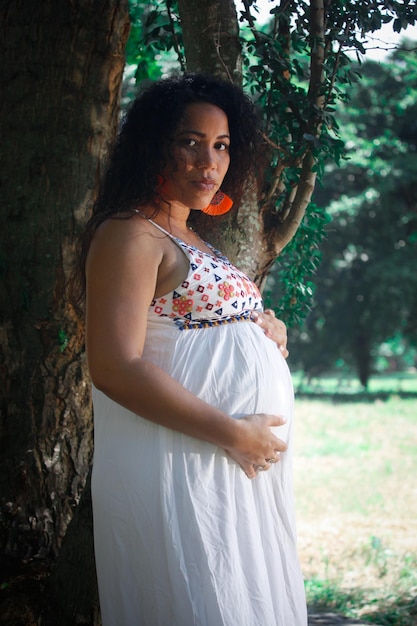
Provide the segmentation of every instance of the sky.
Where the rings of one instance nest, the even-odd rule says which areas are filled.
[[[407,37],[408,39],[417,40],[417,25],[409,26],[399,34],[393,31],[391,23],[387,24],[380,30],[367,37],[367,42],[365,46],[367,49],[365,60],[369,59],[377,61],[383,61],[389,52],[384,48],[396,46],[403,37]],[[276,3],[269,0],[258,0],[257,4],[259,8],[257,20],[261,25],[270,19],[269,11]],[[235,0],[237,9],[243,8],[241,0]]]

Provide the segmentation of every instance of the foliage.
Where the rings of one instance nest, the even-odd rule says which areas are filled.
[[[341,107],[339,116],[346,137],[347,158],[338,169],[328,164],[322,187],[316,190],[315,200],[333,219],[327,227],[328,236],[322,245],[323,261],[316,277],[316,301],[299,344],[300,364],[311,373],[330,368],[338,358],[355,367],[363,384],[367,384],[378,346],[398,335],[416,345],[417,333],[416,311],[417,275],[417,190],[415,186],[417,171],[417,124],[417,60],[403,51],[397,51],[386,64],[365,63],[362,68],[363,80],[351,90],[351,101]]]
[[[274,308],[277,316],[289,324],[302,326],[304,316],[311,306],[311,302],[315,291],[315,285],[313,278],[321,263],[322,254],[318,244],[325,237],[325,227],[330,219],[328,214],[314,203],[310,203],[306,215],[298,230],[296,235],[288,245],[283,255],[277,261],[278,270],[274,272],[267,284],[264,294],[265,304]],[[274,307],[275,298],[273,297],[274,287],[277,282],[282,290],[278,305]]]
[[[362,623],[376,624],[380,626],[415,626],[413,615],[415,611],[415,603],[408,593],[398,597],[394,596],[387,599],[383,598],[367,599],[365,591],[360,589],[345,591],[334,581],[325,579],[313,578],[305,581],[307,601],[314,611],[335,611],[344,616],[356,619],[359,617]]]
[[[340,589],[338,585],[333,581],[314,577],[305,581],[306,595],[308,604],[316,610],[324,611],[330,609],[344,615],[352,616],[352,609],[360,604],[363,600],[363,595],[360,591],[356,592],[346,592]]]
[[[184,61],[182,49],[182,36],[177,14],[171,12],[170,3],[149,2],[129,0],[129,10],[131,22],[131,32],[125,50],[126,66],[122,98],[122,104],[125,108],[135,96],[139,85],[151,81],[159,79],[180,67],[184,71]]]
[[[175,57],[169,52],[172,50],[177,52],[179,65],[183,71],[185,67],[182,49],[182,37],[177,13],[171,11],[171,2],[147,2],[132,0],[129,2],[131,23],[131,31],[125,51],[127,65],[136,67],[134,77],[137,83],[147,80],[155,80],[161,78],[166,63],[170,64],[175,62]]]
[[[366,51],[366,35],[379,29],[383,24],[391,23],[397,33],[417,19],[417,8],[411,3],[366,0],[365,2],[339,0],[325,4],[324,30],[320,30],[315,3],[289,1],[285,3],[270,2],[271,20],[264,26],[259,26],[255,19],[260,3],[256,0],[244,0],[238,14],[240,27],[243,68],[242,85],[258,103],[265,122],[265,136],[270,148],[270,164],[265,173],[265,186],[260,209],[264,213],[267,227],[281,229],[293,208],[297,187],[305,174],[301,168],[307,157],[312,159],[312,169],[323,178],[326,163],[332,161],[339,167],[344,155],[345,128],[341,129],[338,110],[348,99],[348,94],[360,76],[359,68],[352,65],[352,58],[347,52],[355,51],[358,56]],[[157,77],[165,72],[186,71],[180,19],[176,0],[143,2],[139,0],[130,0],[133,27],[128,52],[128,63],[137,63],[136,80],[141,81]],[[281,281],[285,294],[279,311],[289,325],[300,325],[310,308],[314,290],[312,278],[319,264],[319,250],[328,218],[323,211],[312,205],[304,222],[282,262],[277,280]],[[281,247],[294,235],[290,232]]]
[[[255,20],[258,3],[254,0],[244,0],[238,15],[240,25],[243,68],[243,86],[258,104],[264,118],[265,138],[270,150],[260,211],[264,211],[267,229],[272,223],[279,231],[292,208],[306,159],[309,155],[322,184],[277,266],[265,294],[267,304],[279,301],[277,312],[289,325],[301,327],[308,312],[308,322],[298,344],[303,346],[301,364],[311,374],[332,367],[337,360],[355,366],[362,383],[366,386],[378,345],[399,333],[412,341],[417,339],[415,281],[415,193],[413,189],[415,166],[408,153],[416,151],[415,92],[416,60],[399,51],[389,66],[353,63],[349,51],[359,55],[366,52],[366,36],[390,21],[397,32],[416,20],[417,7],[396,2],[334,2],[327,4],[324,32],[312,13],[315,5],[304,2],[271,3],[271,20],[260,28]],[[133,28],[127,59],[137,62],[136,78],[139,82],[157,77],[165,71],[185,71],[181,24],[175,0],[145,3],[131,0]],[[316,350],[319,345],[325,345],[318,362]],[[314,292],[317,300],[311,311]]]

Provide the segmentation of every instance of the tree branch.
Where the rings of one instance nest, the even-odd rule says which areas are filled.
[[[186,69],[185,59],[181,51],[178,39],[177,33],[175,32],[174,21],[171,9],[172,0],[166,0],[166,6],[172,34],[173,39],[174,47],[181,69],[181,71],[185,73]]]
[[[269,243],[278,255],[295,234],[302,220],[313,193],[317,174],[314,170],[315,160],[309,148],[300,158],[297,165],[301,165],[301,172],[297,183],[290,189],[278,215],[273,216],[273,211],[265,212],[264,217],[265,225],[269,225],[270,235]],[[324,78],[325,43],[325,13],[324,0],[311,0],[310,40],[311,44],[310,69],[310,79],[308,91],[308,97],[312,105],[310,119],[304,121],[311,134],[316,137],[320,137],[321,127],[321,118],[317,113],[317,109],[323,109],[325,105],[325,97],[323,92]],[[282,165],[276,168],[276,173],[281,177],[284,169]],[[277,179],[274,189],[275,193],[279,187],[280,180]],[[271,228],[271,221],[274,225]]]
[[[323,108],[324,104],[324,94],[320,93],[324,82],[325,39],[325,13],[323,0],[311,0],[310,40],[311,44],[310,69],[310,79],[308,93],[310,99],[318,108]]]

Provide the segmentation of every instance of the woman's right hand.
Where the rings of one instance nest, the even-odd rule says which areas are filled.
[[[238,420],[240,427],[240,436],[236,444],[233,448],[227,448],[226,451],[242,468],[250,479],[255,478],[258,470],[266,470],[270,468],[271,464],[279,461],[281,452],[284,452],[287,448],[285,442],[275,436],[270,428],[285,425],[285,420],[282,416],[278,416],[267,414],[252,414],[244,417]]]

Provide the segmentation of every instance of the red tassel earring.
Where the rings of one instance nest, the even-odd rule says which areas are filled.
[[[232,208],[233,202],[231,198],[221,191],[219,189],[216,193],[208,206],[203,209],[202,208],[202,212],[209,215],[221,215],[226,213]]]

